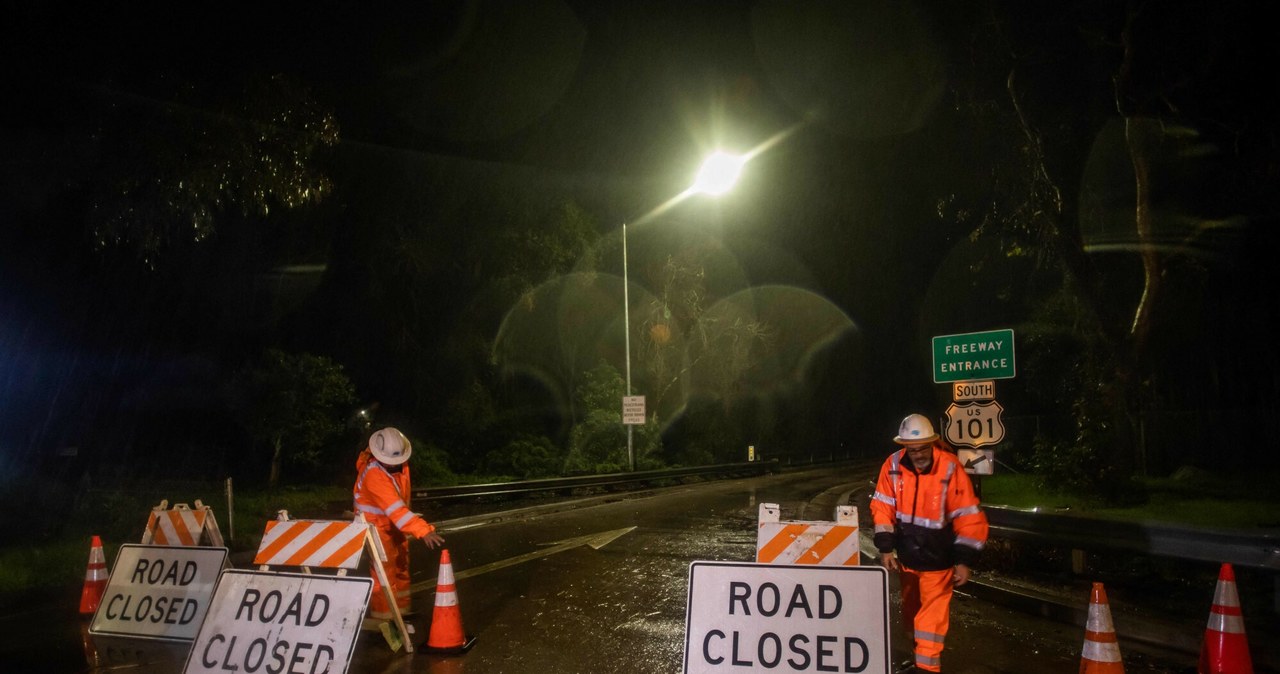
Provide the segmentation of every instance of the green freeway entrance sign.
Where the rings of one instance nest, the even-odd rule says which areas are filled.
[[[933,381],[937,383],[985,379],[1006,379],[1015,377],[1014,334],[1012,329],[990,331],[932,337],[933,363]]]

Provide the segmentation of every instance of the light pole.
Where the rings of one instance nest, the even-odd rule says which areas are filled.
[[[707,157],[699,171],[692,185],[683,192],[636,221],[642,222],[663,212],[688,197],[700,193],[717,196],[726,192],[736,183],[741,171],[749,156],[739,156],[721,152],[716,152]],[[622,246],[624,297],[624,326],[626,397],[632,397],[629,305],[629,283],[627,249],[627,222],[622,223]],[[630,471],[635,471],[635,458],[633,442],[634,423],[625,423],[627,430],[627,451]]]

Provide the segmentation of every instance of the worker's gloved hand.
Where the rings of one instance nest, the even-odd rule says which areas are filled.
[[[883,567],[891,571],[898,571],[900,568],[897,558],[893,552],[886,553],[881,553],[880,556],[881,563]]]
[[[969,579],[971,575],[971,570],[966,564],[957,564],[954,568],[954,586],[957,587],[964,585]]]
[[[440,534],[433,531],[429,534],[419,539],[431,550],[444,545],[445,539]]]

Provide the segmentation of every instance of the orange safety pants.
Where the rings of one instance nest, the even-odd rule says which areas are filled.
[[[406,535],[393,527],[377,527],[376,528],[388,560],[383,565],[395,601],[402,614],[410,609],[410,580],[408,539]],[[378,578],[377,572],[373,572],[373,586],[370,600],[371,618],[388,619],[392,617],[391,610]],[[375,558],[371,563],[378,563]]]
[[[925,671],[941,671],[941,656],[947,631],[949,627],[949,607],[953,592],[954,572],[951,568],[937,571],[918,571],[902,566],[900,574],[900,581],[904,626],[908,633],[913,635],[916,668]]]

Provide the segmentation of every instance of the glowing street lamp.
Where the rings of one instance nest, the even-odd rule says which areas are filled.
[[[739,156],[717,151],[705,160],[692,185],[685,191],[640,219],[639,223],[664,211],[693,194],[702,193],[718,196],[730,190],[736,182],[749,156]],[[627,257],[627,225],[624,221],[622,228],[623,279],[624,283],[624,334],[626,358],[625,374],[626,378],[626,396],[632,396],[629,306],[629,283]],[[635,471],[635,458],[633,444],[633,424],[627,424],[627,449],[630,470]]]
[[[718,196],[730,190],[736,182],[746,161],[745,157],[730,154],[722,152],[715,152],[705,160],[691,187],[692,191]]]

